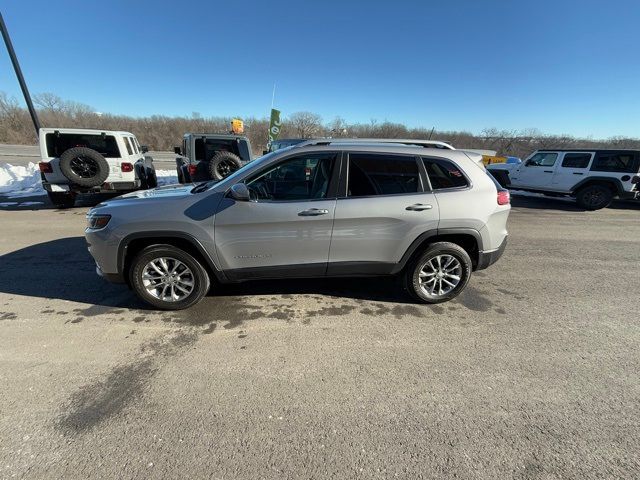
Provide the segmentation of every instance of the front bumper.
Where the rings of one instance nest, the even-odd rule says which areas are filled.
[[[96,272],[99,276],[112,283],[117,283],[119,284],[126,283],[124,278],[123,275],[119,274],[107,273],[103,272],[100,267],[96,264]]]
[[[480,252],[479,254],[478,263],[475,270],[482,270],[487,268],[499,260],[503,254],[505,250],[507,245],[507,241],[508,237],[506,236],[498,249],[488,252]]]

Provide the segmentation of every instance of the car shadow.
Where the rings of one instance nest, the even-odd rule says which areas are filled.
[[[569,198],[556,198],[552,197],[520,195],[512,191],[511,202],[512,207],[536,209],[549,210],[559,210],[575,212],[586,212],[586,210],[577,205],[573,199]],[[615,209],[640,210],[640,201],[626,200],[614,200],[608,208]]]
[[[575,212],[585,212],[586,210],[577,205],[574,200],[565,198],[543,197],[525,196],[512,192],[511,199],[511,207],[522,208],[549,210],[559,210]]]
[[[86,240],[82,237],[69,237],[45,242],[23,248],[0,256],[0,292],[8,294],[43,298],[58,299],[110,307],[141,309],[149,309],[126,285],[109,283],[96,274],[94,262],[87,250]],[[235,284],[214,286],[209,297],[263,295],[314,294],[384,302],[404,303],[410,301],[398,287],[395,278],[380,278],[308,279],[257,281]]]

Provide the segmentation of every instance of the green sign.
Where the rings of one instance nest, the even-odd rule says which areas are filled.
[[[270,123],[269,132],[269,144],[270,144],[277,139],[280,133],[281,129],[280,115],[280,111],[272,108],[271,111]]]

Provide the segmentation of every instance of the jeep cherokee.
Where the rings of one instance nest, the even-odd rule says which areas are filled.
[[[481,155],[426,145],[321,140],[304,143],[270,153],[250,163],[223,180],[191,185],[174,185],[128,194],[99,205],[89,211],[86,238],[99,274],[114,282],[126,282],[144,301],[157,308],[173,310],[186,308],[198,302],[214,284],[265,278],[284,278],[397,275],[416,300],[434,304],[453,298],[464,289],[473,271],[485,268],[500,258],[507,243],[506,224],[510,209],[509,196],[481,166]]]

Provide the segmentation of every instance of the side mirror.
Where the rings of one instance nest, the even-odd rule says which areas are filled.
[[[144,145],[140,145],[140,151],[143,153],[148,153],[149,151],[149,150],[148,146]]]
[[[264,155],[268,154],[270,152],[267,150],[263,150],[262,153]]]
[[[230,197],[237,201],[251,201],[249,189],[247,187],[244,183],[237,183],[232,186],[230,190]]]
[[[177,146],[175,147],[174,148],[174,153],[178,155],[181,155],[181,147]]]

